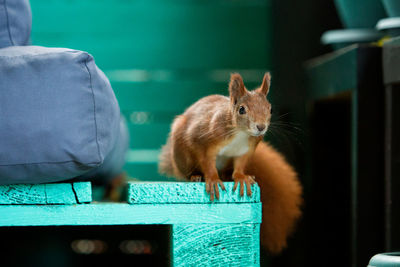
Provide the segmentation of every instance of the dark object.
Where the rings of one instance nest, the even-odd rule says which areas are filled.
[[[400,142],[399,138],[400,134],[400,49],[400,38],[396,38],[389,42],[385,43],[383,50],[383,71],[385,90],[384,88],[385,96],[385,231],[386,235],[385,242],[385,250],[387,251],[400,249],[400,215],[398,211],[400,210],[400,197],[398,192],[400,191]]]
[[[315,188],[312,194],[314,198],[314,205],[313,210],[328,223],[329,233],[335,242],[330,243],[330,250],[339,253],[350,250],[351,254],[345,255],[336,261],[332,259],[326,266],[366,266],[371,255],[383,250],[384,246],[384,228],[383,193],[384,189],[383,174],[383,102],[384,97],[383,88],[381,62],[381,48],[367,45],[362,45],[347,48],[321,57],[311,61],[308,65],[309,85],[309,101],[318,108],[312,114],[318,118],[322,103],[326,107],[322,115],[326,115],[314,123],[313,134],[313,181]],[[321,221],[315,221],[312,228],[321,230],[315,236],[314,244],[326,243],[326,230],[320,226]],[[321,255],[319,262],[323,261],[324,252],[322,248],[313,255]],[[339,193],[334,196],[330,193],[332,189]],[[338,139],[342,140],[339,145],[333,146]],[[332,127],[331,133],[327,132],[328,127]],[[331,214],[341,214],[344,216],[335,216]],[[346,101],[350,107],[346,109]],[[350,244],[347,249],[344,244]],[[336,224],[343,227],[336,228]],[[315,249],[320,249],[317,244]],[[331,126],[336,123],[336,127]],[[321,131],[325,133],[321,136]]]

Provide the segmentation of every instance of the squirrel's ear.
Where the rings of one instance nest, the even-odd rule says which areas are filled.
[[[269,72],[266,72],[263,78],[263,81],[261,86],[259,90],[260,92],[266,96],[268,95],[269,90],[271,82],[271,76]]]
[[[231,77],[229,85],[229,90],[230,96],[232,103],[236,104],[236,103],[238,99],[246,94],[246,90],[241,75],[237,73],[233,73],[232,75],[231,73]]]

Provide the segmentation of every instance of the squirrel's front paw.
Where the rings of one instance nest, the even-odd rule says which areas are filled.
[[[218,184],[221,188],[221,189],[225,191],[225,187],[221,179],[217,178],[213,178],[211,179],[205,178],[206,190],[206,192],[210,194],[210,200],[213,201],[214,201],[214,194],[218,200],[219,198],[219,191]]]
[[[240,196],[244,196],[244,184],[246,184],[246,191],[248,196],[252,196],[251,185],[256,184],[255,177],[253,176],[241,174],[235,174],[237,173],[233,174],[233,179],[235,183],[234,184],[233,191],[236,191],[238,185],[240,182]]]

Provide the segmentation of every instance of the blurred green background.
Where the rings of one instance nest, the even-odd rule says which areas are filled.
[[[265,71],[271,68],[272,37],[271,28],[271,6],[269,0],[151,0],[31,0],[33,18],[32,37],[32,44],[53,47],[65,47],[87,51],[93,55],[97,64],[109,78],[119,102],[121,110],[128,120],[130,132],[130,147],[125,168],[130,177],[146,180],[155,180],[166,179],[157,173],[157,158],[160,147],[165,143],[172,119],[197,99],[210,94],[226,94],[230,72],[237,71],[243,75],[246,85],[250,89],[259,85]]]

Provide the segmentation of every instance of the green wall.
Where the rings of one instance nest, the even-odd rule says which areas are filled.
[[[229,72],[238,71],[242,74],[249,89],[258,85],[261,81],[264,71],[271,67],[272,49],[270,14],[270,2],[263,0],[146,0],[31,0],[33,17],[32,44],[55,47],[66,47],[88,51],[93,55],[98,65],[109,77],[123,113],[128,119],[131,138],[131,149],[128,155],[128,161],[125,167],[130,176],[144,180],[160,180],[156,167],[158,150],[165,141],[172,119],[200,97],[210,94],[226,94]]]

